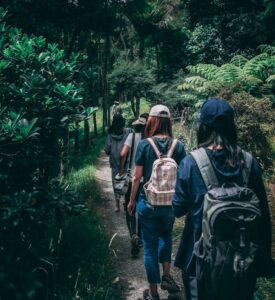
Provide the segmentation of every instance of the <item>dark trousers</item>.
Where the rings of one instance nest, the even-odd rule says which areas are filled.
[[[133,215],[129,215],[127,208],[128,204],[130,200],[131,191],[132,187],[132,182],[130,182],[129,185],[127,192],[125,196],[125,205],[126,221],[127,226],[131,237],[132,237],[133,234],[137,234],[141,239],[141,229],[140,222],[136,213],[136,208]],[[139,190],[136,196],[136,199],[139,199],[138,198]]]

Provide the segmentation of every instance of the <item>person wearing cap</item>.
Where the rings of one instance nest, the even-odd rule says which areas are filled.
[[[123,175],[127,170],[124,169],[126,160],[132,159],[132,161],[126,163],[132,163],[129,167],[130,171],[130,181],[129,185],[128,190],[125,196],[125,202],[126,222],[129,232],[131,239],[131,253],[134,258],[140,251],[140,247],[142,244],[141,240],[140,223],[135,212],[133,215],[129,215],[127,208],[130,198],[131,191],[132,185],[132,179],[134,174],[135,164],[134,159],[136,152],[137,147],[140,140],[144,138],[144,131],[149,114],[148,113],[144,113],[139,116],[139,118],[132,123],[134,129],[134,133],[130,133],[127,138],[121,151],[120,156],[120,175]]]
[[[244,167],[242,150],[237,145],[237,136],[236,127],[234,121],[234,112],[231,106],[226,101],[219,99],[209,99],[203,105],[200,111],[199,122],[197,132],[197,142],[198,148],[204,147],[213,167],[219,183],[231,182],[235,182],[241,185],[243,181],[242,172],[242,168]],[[196,282],[192,273],[192,256],[195,242],[201,237],[202,231],[203,203],[207,190],[198,167],[194,159],[191,155],[187,155],[181,162],[179,166],[177,180],[173,202],[173,209],[176,217],[181,217],[186,215],[185,224],[176,257],[175,265],[183,270],[183,281],[185,286],[186,296],[187,300],[194,299],[198,300]],[[264,247],[267,257],[271,257],[271,224],[269,211],[266,194],[259,165],[255,159],[253,159],[248,185],[255,193],[260,200],[263,222],[263,227]],[[251,297],[248,299],[253,299],[253,292],[255,288],[255,282],[251,282]]]
[[[151,108],[145,130],[144,134],[146,138],[140,141],[137,148],[135,159],[135,170],[132,182],[132,187],[130,199],[128,206],[128,211],[131,216],[134,212],[137,204],[138,217],[141,224],[142,238],[144,249],[144,263],[150,288],[144,291],[143,296],[144,300],[159,300],[158,289],[158,284],[161,283],[161,288],[171,292],[178,292],[179,288],[170,273],[172,246],[172,231],[175,218],[171,206],[151,206],[147,199],[143,187],[139,194],[137,203],[136,198],[140,185],[142,176],[143,180],[142,186],[150,180],[154,161],[158,158],[155,152],[147,138],[152,138],[158,149],[162,154],[166,155],[173,141],[172,128],[170,113],[169,109],[163,105],[156,105]],[[172,157],[178,165],[185,155],[185,151],[183,143],[178,141],[175,147]],[[161,263],[163,268],[163,277],[160,276],[159,263]]]
[[[113,119],[112,123],[108,130],[108,135],[106,140],[104,149],[106,154],[109,155],[109,161],[112,172],[112,183],[114,191],[115,198],[116,204],[115,211],[118,212],[120,211],[120,194],[115,191],[114,181],[115,177],[119,172],[120,162],[120,153],[126,139],[129,134],[132,130],[128,128],[125,128],[125,119],[120,114],[116,114]]]

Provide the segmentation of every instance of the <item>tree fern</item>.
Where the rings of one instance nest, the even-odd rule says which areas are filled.
[[[244,66],[248,61],[248,59],[241,55],[237,55],[233,57],[230,62],[231,64],[240,68],[243,68]]]
[[[244,74],[248,75],[252,75],[264,80],[268,77],[268,67],[270,63],[269,60],[270,60],[270,56],[266,53],[261,53],[250,60],[245,64],[243,68]]]
[[[258,48],[262,53],[266,53],[270,55],[275,55],[275,47],[270,45],[264,44],[262,46],[261,44]]]
[[[275,58],[274,51],[275,47],[266,45],[259,46],[261,53],[249,60],[242,55],[238,55],[232,58],[230,62],[219,67],[211,64],[200,64],[193,66],[188,66],[187,69],[191,75],[184,79],[182,84],[178,86],[178,90],[182,91],[184,95],[192,93],[199,98],[217,95],[223,88],[228,88],[234,92],[240,92],[245,91],[256,97],[260,98],[266,96],[273,101],[275,101]]]
[[[226,83],[230,83],[235,82],[240,79],[242,75],[242,71],[241,68],[231,64],[223,64],[218,70],[215,75],[215,79],[222,82]]]
[[[199,65],[192,66],[188,66],[187,68],[189,72],[193,75],[201,76],[202,77],[208,80],[210,80],[214,79],[216,71],[218,70],[218,67],[216,65],[210,64],[197,64]]]

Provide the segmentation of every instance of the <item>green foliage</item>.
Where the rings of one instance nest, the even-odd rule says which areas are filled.
[[[221,33],[218,28],[211,25],[205,25],[197,24],[194,29],[189,33],[190,37],[187,46],[187,50],[191,61],[195,63],[198,62],[208,62],[210,61],[218,64],[223,62],[226,57],[226,51],[222,42]]]
[[[148,90],[153,86],[154,80],[152,73],[147,69],[141,61],[131,62],[120,60],[115,66],[112,72],[109,77],[112,89],[115,95],[122,93],[132,93],[138,98],[142,97],[146,97]]]
[[[62,229],[62,239],[60,245],[55,245],[59,253],[57,262],[59,266],[58,273],[55,275],[59,278],[57,286],[57,292],[60,299],[74,299],[75,296],[84,299],[119,299],[118,295],[114,294],[111,284],[113,277],[112,263],[110,259],[110,249],[108,245],[109,241],[102,225],[97,217],[94,214],[88,213],[69,220]]]
[[[0,103],[0,186],[1,190],[0,203],[1,215],[0,219],[1,227],[0,239],[1,245],[0,253],[2,258],[0,265],[0,299],[38,299],[44,292],[49,292],[45,278],[40,272],[43,268],[47,274],[51,274],[56,253],[52,252],[45,234],[50,224],[55,223],[57,227],[61,227],[65,219],[83,211],[84,207],[81,203],[77,202],[77,195],[65,182],[55,179],[60,173],[62,157],[68,152],[68,127],[79,115],[82,119],[94,113],[95,108],[84,108],[83,103],[83,91],[82,86],[79,82],[81,78],[81,70],[86,58],[80,54],[73,54],[67,59],[64,52],[55,44],[47,44],[44,38],[35,36],[29,37],[17,29],[6,25],[3,19],[6,15],[5,11],[0,8]]]
[[[260,278],[257,283],[257,288],[258,288],[255,294],[254,295],[254,299],[252,300],[264,300],[273,299],[275,295],[275,283],[274,279],[268,279]]]
[[[137,117],[140,111],[140,101],[142,97],[147,98],[148,94],[154,83],[154,78],[151,71],[145,67],[142,61],[131,62],[120,60],[118,61],[109,77],[112,92],[114,98],[121,98],[126,95],[131,102],[131,105],[134,116]]]
[[[271,144],[271,139],[274,133],[275,127],[275,114],[271,102],[267,99],[258,100],[249,94],[244,92],[236,94],[233,94],[225,90],[219,95],[229,101],[233,107],[235,112],[235,116],[238,132],[239,143],[242,148],[251,152],[261,163],[264,168],[267,169],[273,166],[274,154]]]
[[[179,85],[178,89],[182,91],[188,97],[191,93],[196,96],[199,101],[210,96],[214,96],[220,91],[225,88],[229,88],[234,92],[238,92],[245,91],[258,98],[267,97],[274,101],[275,101],[274,95],[275,89],[274,83],[275,65],[274,47],[264,45],[258,48],[266,52],[261,53],[250,59],[248,59],[240,55],[233,57],[230,62],[219,67],[211,64],[198,64],[187,68],[191,76],[186,77],[183,84]]]

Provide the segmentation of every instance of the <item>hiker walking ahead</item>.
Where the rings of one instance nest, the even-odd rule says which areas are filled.
[[[237,136],[233,109],[225,100],[211,99],[205,102],[201,109],[197,137],[198,149],[192,152],[180,163],[173,202],[173,206],[176,217],[186,215],[185,225],[178,251],[175,264],[183,270],[183,279],[186,289],[186,299],[221,300],[252,300],[257,277],[270,275],[272,263],[271,256],[271,225],[267,199],[259,165],[251,155],[241,150],[237,145]]]
[[[113,117],[118,114],[122,114],[122,109],[121,109],[119,101],[114,101],[114,103],[112,107],[111,112]]]
[[[178,292],[179,288],[171,276],[170,271],[172,244],[172,232],[174,221],[174,216],[171,204],[172,196],[174,189],[177,169],[177,165],[185,155],[184,147],[182,143],[172,138],[172,129],[169,110],[166,106],[160,105],[156,105],[151,109],[145,131],[145,139],[140,142],[137,149],[135,160],[136,165],[135,172],[132,184],[132,190],[128,210],[130,214],[133,214],[136,203],[136,196],[140,183],[141,178],[144,177],[144,187],[141,191],[138,199],[137,206],[138,217],[140,218],[142,235],[142,239],[144,247],[144,262],[150,289],[144,290],[143,299],[148,300],[159,299],[157,285],[161,282],[161,288],[171,292]],[[159,262],[163,267],[163,273],[162,280],[160,277]]]
[[[144,137],[144,131],[149,114],[148,113],[144,113],[139,116],[139,118],[132,123],[134,128],[134,132],[129,134],[125,142],[120,155],[121,156],[120,163],[120,175],[122,175],[126,172],[130,172],[130,181],[127,192],[125,196],[125,203],[126,221],[128,229],[130,234],[131,240],[131,253],[134,258],[139,253],[141,244],[141,239],[140,224],[139,220],[136,216],[135,210],[132,216],[129,214],[127,208],[130,198],[132,186],[132,179],[134,174],[135,164],[134,160],[138,144]],[[130,170],[125,170],[125,161],[127,166],[128,166]],[[139,193],[136,193],[136,199],[139,195]]]
[[[115,211],[118,212],[120,211],[120,193],[115,191],[114,181],[115,177],[119,172],[120,162],[120,153],[126,139],[128,135],[131,131],[131,129],[125,128],[125,119],[119,114],[114,116],[111,126],[108,131],[108,134],[105,145],[105,151],[109,158],[110,166],[112,170],[112,182],[115,196],[116,206]]]

